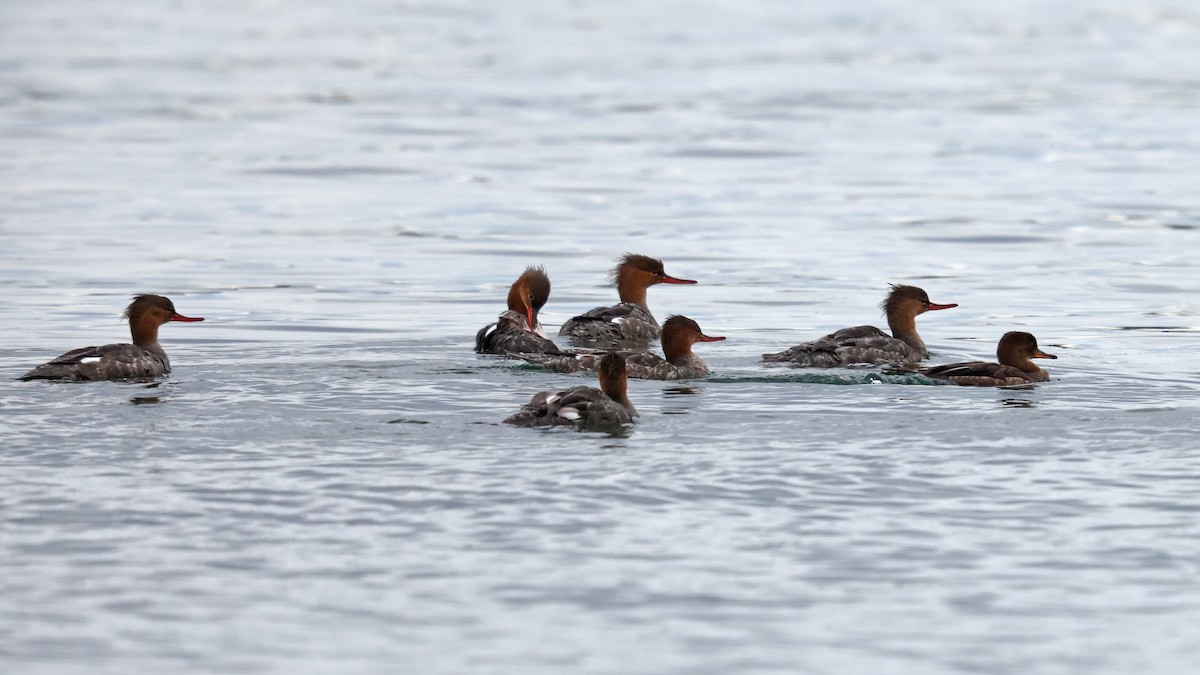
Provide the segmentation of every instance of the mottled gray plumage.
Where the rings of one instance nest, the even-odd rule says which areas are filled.
[[[705,336],[695,321],[683,316],[672,316],[665,322],[662,332],[662,345],[665,357],[643,350],[623,350],[615,352],[625,358],[628,377],[636,379],[671,380],[700,378],[709,374],[708,366],[691,350],[696,342],[720,341],[726,338]],[[601,357],[592,353],[566,356],[532,355],[520,357],[532,363],[548,367],[558,372],[598,371],[601,366]]]
[[[762,355],[765,362],[788,362],[798,366],[817,367],[835,367],[854,364],[913,363],[927,358],[927,352],[901,340],[888,335],[878,328],[870,325],[842,329],[813,341],[799,344],[779,353]]]
[[[566,321],[560,329],[559,335],[568,337],[580,343],[588,344],[630,341],[646,342],[658,338],[661,332],[660,326],[647,307],[639,304],[623,302],[613,306],[596,308]]]
[[[524,353],[531,354],[569,354],[562,350],[552,341],[529,330],[525,317],[517,312],[506,310],[499,317],[497,322],[486,326],[477,332],[475,351],[479,353],[507,355]]]
[[[609,353],[602,358],[599,370],[601,389],[585,386],[578,386],[555,393],[544,391],[539,393],[517,413],[504,421],[509,424],[532,427],[545,426],[572,425],[583,429],[610,430],[631,423],[638,413],[627,397],[625,361],[619,354]]]

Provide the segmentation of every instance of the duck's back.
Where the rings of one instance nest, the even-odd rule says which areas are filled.
[[[706,364],[696,354],[690,354],[678,365],[671,363],[661,356],[647,351],[630,350],[617,352],[625,359],[628,377],[633,379],[666,380],[689,379],[702,377],[710,373]],[[579,355],[579,363],[586,369],[598,371],[602,355]]]
[[[1028,373],[1011,366],[987,362],[966,362],[964,363],[947,364],[919,370],[921,374],[931,378],[965,386],[1010,386],[1027,384],[1048,379],[1043,377],[1044,371],[1037,373]]]
[[[516,414],[506,419],[506,423],[521,426],[543,426],[574,425],[583,428],[601,428],[627,424],[633,421],[628,411],[598,389],[587,386],[577,386],[558,393],[540,392]]]
[[[835,367],[854,364],[903,363],[915,362],[925,358],[924,354],[904,341],[891,336],[874,326],[864,325],[840,330],[813,341],[802,343],[782,352],[763,355],[763,362],[786,362],[805,367]]]
[[[638,340],[649,341],[659,337],[661,328],[648,309],[636,303],[623,302],[613,306],[597,308],[568,320],[560,328],[559,335],[583,342],[593,343],[597,342]]]
[[[524,329],[517,329],[502,324],[492,323],[477,331],[475,351],[482,354],[517,354],[521,353],[542,354],[563,354],[556,344],[548,339]]]
[[[170,365],[165,353],[159,354],[132,344],[111,344],[81,348],[70,351],[45,364],[39,366],[18,378],[25,381],[38,379],[72,381],[94,381],[157,377],[169,373]]]

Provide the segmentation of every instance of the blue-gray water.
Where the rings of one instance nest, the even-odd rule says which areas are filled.
[[[0,10],[0,669],[6,672],[981,673],[1193,673],[1200,670],[1200,365],[1200,167],[1200,10],[1191,2],[737,2],[2,3]],[[698,345],[715,376],[691,383],[633,382],[640,421],[627,437],[509,428],[498,423],[539,390],[589,382],[472,354],[473,333],[500,312],[508,283],[528,264],[545,264],[555,287],[542,319],[550,325],[615,298],[603,276],[624,250],[663,257],[668,272],[702,284],[650,289],[655,314],[684,313],[727,342]],[[887,282],[913,282],[959,308],[919,319],[936,361],[988,358],[1003,331],[1027,329],[1060,358],[1047,364],[1054,381],[1019,391],[876,382],[869,369],[821,373],[762,366],[757,357],[846,325],[876,322]],[[19,383],[10,378],[73,347],[128,339],[118,315],[133,292],[169,294],[181,312],[209,319],[162,330],[176,371],[155,385]]]

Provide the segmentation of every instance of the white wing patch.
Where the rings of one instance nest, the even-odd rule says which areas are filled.
[[[573,421],[579,420],[581,416],[578,410],[573,407],[563,407],[556,413],[565,419]]]
[[[98,356],[88,356],[80,359],[80,364],[85,364],[94,363],[100,361],[102,357]]]
[[[618,325],[623,325],[627,321],[627,317],[621,316],[623,317],[617,317],[612,319],[612,323]]]
[[[553,403],[561,397],[557,394],[553,394],[548,397],[545,402],[548,406]]]

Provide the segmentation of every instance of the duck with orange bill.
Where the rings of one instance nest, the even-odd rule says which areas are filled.
[[[916,286],[892,284],[890,293],[882,304],[892,335],[887,334],[878,328],[867,325],[843,329],[813,341],[802,343],[779,353],[763,354],[763,362],[781,362],[803,367],[835,367],[859,364],[913,364],[929,357],[929,353],[916,328],[916,317],[924,312],[954,308],[957,304],[940,304],[931,302],[926,291]]]
[[[538,318],[538,313],[548,300],[551,287],[549,277],[542,267],[529,266],[510,287],[507,299],[507,310],[501,313],[496,322],[477,331],[475,349],[476,353],[497,354],[532,353],[564,354],[556,344],[547,338]]]
[[[643,350],[621,350],[616,352],[625,359],[628,377],[638,379],[667,380],[690,379],[706,376],[710,372],[705,362],[691,350],[696,342],[712,342],[724,340],[724,336],[706,336],[695,321],[683,316],[671,316],[663,324],[661,342],[665,357]],[[523,359],[532,363],[549,367],[558,372],[575,372],[599,369],[602,356],[597,354],[580,354],[565,356],[541,355],[518,355]]]
[[[694,280],[676,278],[667,274],[661,261],[644,255],[625,254],[609,276],[617,288],[621,303],[613,306],[597,308],[568,320],[560,328],[559,335],[567,337],[577,342],[590,344],[636,341],[645,342],[659,337],[662,330],[647,306],[647,288],[657,284],[697,284]]]
[[[204,318],[183,316],[177,312],[171,300],[163,296],[146,294],[134,296],[122,316],[128,320],[133,342],[86,347],[70,351],[49,362],[35,368],[18,379],[26,380],[95,381],[153,378],[169,373],[172,365],[158,340],[159,327],[168,322],[200,322]]]
[[[505,423],[527,427],[572,425],[584,429],[608,429],[631,423],[638,414],[627,394],[628,385],[625,359],[618,353],[608,353],[599,360],[598,370],[600,389],[587,386],[578,386],[555,393],[544,391],[537,394],[517,413],[506,419]]]
[[[946,364],[921,369],[916,372],[933,379],[963,386],[1005,386],[1023,385],[1049,381],[1049,374],[1031,359],[1058,359],[1055,355],[1044,352],[1039,347],[1035,336],[1027,332],[1013,331],[1001,336],[996,352],[998,363],[972,362]]]

